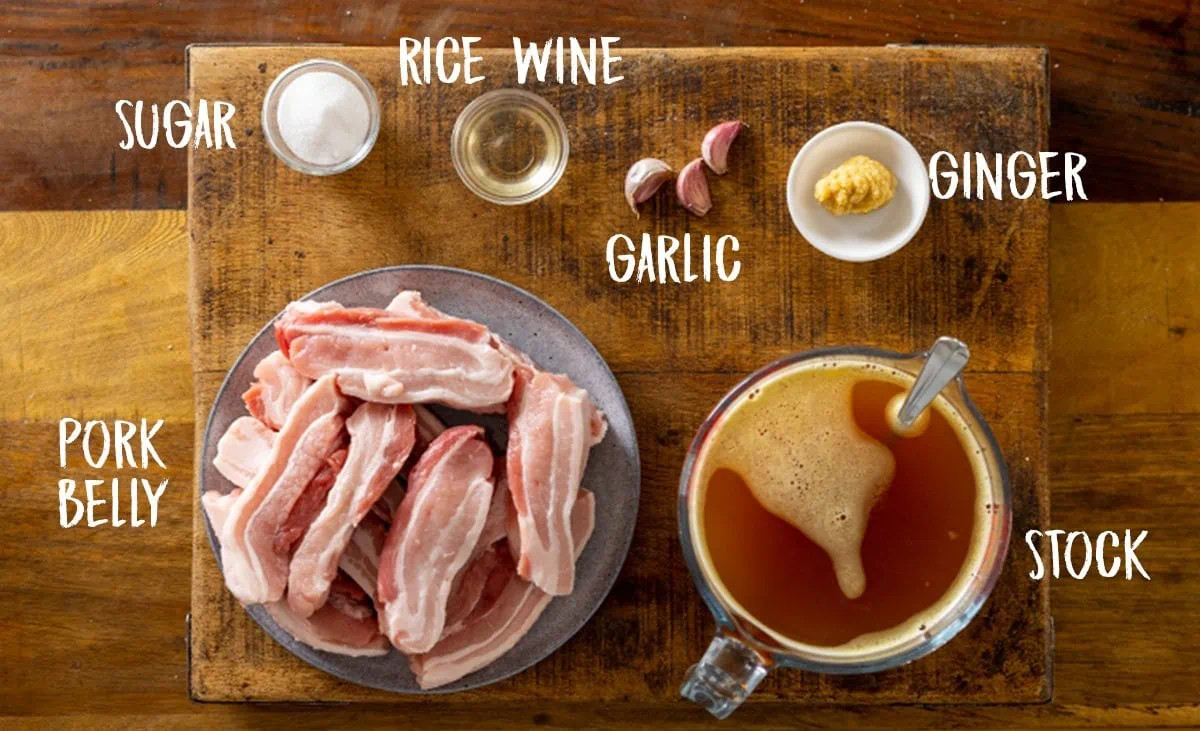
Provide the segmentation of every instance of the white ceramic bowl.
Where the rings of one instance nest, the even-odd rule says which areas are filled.
[[[861,262],[879,259],[894,253],[910,241],[924,221],[930,200],[930,190],[925,162],[910,141],[890,128],[870,122],[852,121],[831,126],[811,138],[800,150],[792,163],[787,184],[788,205],[794,224],[807,241],[820,251],[841,260]],[[896,176],[898,183],[894,198],[883,207],[867,214],[833,215],[823,208],[813,195],[815,184],[829,172],[853,156],[862,154],[881,162]]]

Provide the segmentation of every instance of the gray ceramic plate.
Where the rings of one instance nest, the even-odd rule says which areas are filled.
[[[247,608],[254,620],[287,649],[310,664],[340,678],[374,688],[407,693],[446,693],[482,687],[523,671],[553,653],[585,624],[608,594],[622,566],[632,540],[640,492],[640,467],[636,436],[629,410],[619,385],[595,347],[567,319],[533,295],[494,278],[463,270],[429,266],[401,266],[363,272],[334,282],[307,295],[304,299],[335,300],[347,306],[385,306],[400,289],[418,289],[432,306],[451,314],[481,322],[531,357],[546,370],[565,373],[586,390],[607,416],[609,429],[605,439],[591,451],[582,486],[595,493],[597,517],[595,531],[578,561],[576,587],[571,595],[554,599],[534,627],[515,647],[492,664],[456,682],[431,691],[420,690],[403,656],[394,651],[380,658],[354,658],[320,652],[298,642],[280,628],[259,605]],[[233,420],[247,413],[240,397],[252,382],[252,371],[257,362],[277,347],[271,322],[258,333],[230,370],[213,405],[205,433],[200,474],[201,490],[229,491],[233,487],[212,466],[218,440]],[[483,419],[498,444],[507,441],[502,417]],[[482,418],[433,407],[450,424]],[[218,542],[206,520],[210,542],[219,563]]]

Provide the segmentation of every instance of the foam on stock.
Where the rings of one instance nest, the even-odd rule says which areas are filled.
[[[895,472],[895,458],[890,448],[864,432],[855,423],[851,399],[854,384],[866,378],[891,381],[906,389],[912,386],[912,376],[879,362],[851,357],[801,363],[772,374],[728,407],[698,455],[692,479],[705,486],[723,468],[736,472],[765,509],[794,526],[829,555],[841,591],[851,600],[861,597],[867,585],[860,552],[872,508],[891,483]],[[893,628],[861,635],[838,647],[817,647],[786,637],[747,613],[716,574],[706,545],[702,519],[705,489],[692,490],[691,525],[696,536],[698,557],[714,589],[742,616],[786,646],[853,657],[890,648],[926,633],[962,596],[982,565],[990,536],[992,491],[987,461],[972,430],[943,396],[931,405],[955,426],[976,478],[976,509],[978,525],[960,574],[939,601]]]
[[[830,556],[842,592],[851,599],[861,596],[867,587],[860,552],[871,508],[893,478],[896,463],[891,450],[861,430],[854,421],[851,400],[852,387],[862,376],[849,369],[827,369],[808,378],[776,379],[764,384],[728,415],[722,428],[723,439],[714,446],[707,464],[729,468],[741,475],[761,505],[802,532]]]

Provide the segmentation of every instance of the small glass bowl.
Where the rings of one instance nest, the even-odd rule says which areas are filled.
[[[467,105],[457,118],[451,137],[451,151],[453,164],[463,183],[478,196],[491,202],[503,205],[517,205],[531,202],[543,196],[555,186],[564,173],[569,155],[569,139],[565,124],[555,108],[540,96],[523,90],[505,88],[486,92]],[[472,136],[479,132],[474,128],[488,117],[505,112],[527,116],[538,134],[546,135],[546,158],[529,162],[541,168],[550,168],[549,173],[532,188],[519,182],[513,183],[490,181],[477,170],[484,165],[472,165]]]
[[[301,62],[289,67],[279,74],[269,87],[263,101],[261,123],[267,143],[276,156],[290,167],[302,173],[320,176],[333,175],[347,171],[361,162],[371,151],[378,136],[381,124],[381,112],[377,96],[373,87],[360,73],[345,64],[333,60],[317,58]],[[358,150],[345,161],[330,165],[312,163],[296,155],[284,141],[278,125],[278,102],[287,86],[302,75],[317,71],[324,71],[334,73],[350,81],[362,94],[366,102],[370,119],[367,134]]]

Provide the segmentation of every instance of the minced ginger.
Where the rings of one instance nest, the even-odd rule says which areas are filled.
[[[894,197],[897,181],[894,175],[881,163],[864,155],[857,155],[844,162],[818,181],[814,189],[814,195],[824,208],[834,215],[865,214],[884,206]]]

